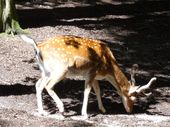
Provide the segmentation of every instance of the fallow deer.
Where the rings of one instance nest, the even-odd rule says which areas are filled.
[[[85,84],[84,97],[82,109],[81,114],[85,119],[88,118],[87,112],[88,98],[90,92],[93,87],[96,94],[98,102],[98,106],[100,110],[104,113],[106,111],[102,103],[99,85],[98,80],[107,80],[116,88],[117,92],[121,97],[125,108],[128,113],[132,112],[133,106],[137,96],[144,91],[150,87],[152,83],[156,80],[156,76],[152,78],[147,85],[140,86],[136,86],[134,77],[137,66],[134,66],[131,73],[131,81],[129,82],[125,75],[121,70],[114,56],[108,46],[104,43],[98,40],[96,40],[85,38],[73,36],[58,36],[47,40],[41,43],[37,43],[29,37],[25,35],[20,35],[24,41],[32,44],[35,50],[37,61],[42,72],[41,78],[37,81],[36,86],[36,91],[38,110],[41,115],[47,115],[43,108],[42,99],[42,90],[45,88],[49,94],[54,100],[59,108],[59,112],[64,113],[64,107],[62,102],[53,89],[54,85],[65,78],[73,79],[78,80],[85,80]]]

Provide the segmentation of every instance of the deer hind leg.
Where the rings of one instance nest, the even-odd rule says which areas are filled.
[[[47,84],[49,81],[49,77],[43,76],[37,81],[36,86],[36,95],[37,99],[38,113],[41,115],[48,115],[48,113],[44,111],[43,107],[42,96],[42,92],[44,88]]]
[[[60,72],[62,71],[56,71],[52,73],[50,77],[50,81],[48,83],[45,87],[48,93],[53,99],[57,105],[58,109],[59,107],[59,112],[63,113],[64,111],[64,107],[63,103],[57,95],[53,89],[55,84],[62,80],[64,78],[65,74],[65,72],[64,71]]]
[[[103,113],[107,112],[106,111],[103,105],[101,98],[101,96],[99,84],[97,80],[94,80],[93,85],[92,86],[95,92],[97,97],[99,110]]]

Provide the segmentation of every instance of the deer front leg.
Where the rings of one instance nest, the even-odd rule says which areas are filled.
[[[97,97],[99,110],[103,113],[107,112],[106,111],[103,105],[101,98],[100,89],[99,84],[97,80],[94,80],[93,85],[92,85]]]
[[[82,109],[81,114],[84,118],[85,119],[87,119],[88,118],[87,111],[88,100],[89,94],[91,90],[92,86],[92,83],[89,81],[85,81],[85,85],[84,96]]]

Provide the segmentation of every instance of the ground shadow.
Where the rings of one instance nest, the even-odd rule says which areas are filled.
[[[15,84],[7,85],[3,84],[3,86],[1,83],[0,88],[0,96],[4,96],[15,95],[20,95],[31,94],[35,93],[35,86],[33,85],[34,86],[30,86],[19,84]]]
[[[152,15],[153,16],[159,16],[168,15],[170,9],[169,8],[170,3],[168,0],[160,1],[156,1],[152,0],[154,1],[141,1],[134,2],[131,4],[124,4],[124,2],[120,2],[120,4],[116,5],[115,6],[114,2],[110,4],[104,3],[99,4],[95,3],[96,4],[90,4],[87,6],[78,6],[72,7],[68,5],[64,7],[53,6],[53,9],[44,8],[46,9],[36,8],[32,7],[32,9],[18,9],[18,11],[20,19],[21,24],[26,27],[37,27],[46,26],[53,25],[51,26],[62,25],[70,25],[85,26],[89,24],[93,24],[114,25],[122,26],[123,24],[122,23],[118,24],[117,23],[124,20],[125,22],[129,20],[139,19],[137,20],[143,19]],[[114,17],[114,18],[110,17],[102,18],[104,16],[108,16],[106,15],[121,16],[127,16],[127,18]],[[155,13],[158,12],[159,14]],[[80,3],[82,2],[81,0]],[[75,19],[80,19],[78,20]]]

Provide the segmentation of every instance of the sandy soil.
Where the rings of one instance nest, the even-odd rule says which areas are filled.
[[[145,84],[154,74],[158,79],[152,90],[153,94],[147,98],[143,97],[139,99],[139,102],[135,104],[134,110],[132,114],[127,114],[124,109],[119,96],[115,93],[115,89],[111,85],[106,82],[101,82],[102,96],[104,105],[107,111],[105,114],[101,114],[98,110],[96,97],[93,92],[90,95],[88,110],[90,116],[88,120],[83,121],[71,120],[72,116],[80,115],[83,95],[83,82],[66,80],[58,84],[55,88],[56,93],[58,94],[64,103],[66,120],[60,120],[53,118],[54,114],[58,114],[58,110],[46,91],[43,92],[43,97],[45,109],[53,114],[49,117],[41,117],[37,115],[36,109],[35,84],[40,76],[40,71],[38,70],[34,56],[33,48],[29,45],[22,42],[18,36],[0,36],[0,68],[1,72],[0,77],[0,126],[5,127],[19,127],[38,126],[42,127],[49,126],[77,127],[82,126],[109,127],[123,127],[132,126],[145,127],[149,126],[160,127],[170,127],[170,76],[170,60],[168,55],[170,52],[170,32],[168,28],[170,24],[169,1],[162,2],[156,1],[158,2],[150,2],[114,5],[109,3],[104,3],[83,6],[71,7],[76,3],[58,7],[53,10],[33,9],[27,10],[19,8],[19,13],[22,26],[25,28],[36,41],[41,41],[47,38],[59,35],[74,35],[97,39],[103,40],[104,42],[108,43],[124,72],[129,78],[129,69],[134,62],[140,65],[140,72],[137,78],[137,84]],[[142,8],[144,6],[144,11],[136,8]],[[152,7],[148,6],[152,4]]]

